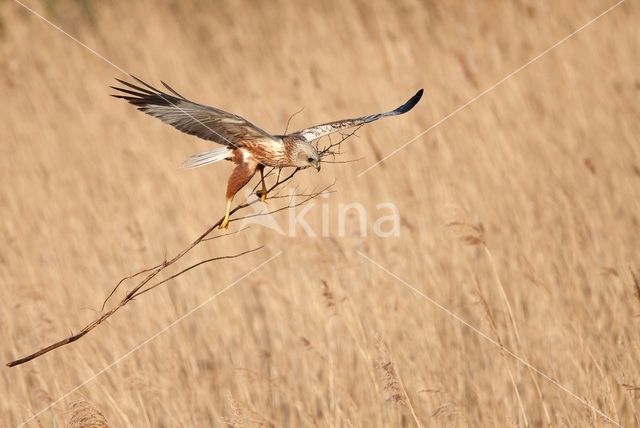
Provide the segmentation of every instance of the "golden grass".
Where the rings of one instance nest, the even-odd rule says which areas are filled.
[[[321,174],[305,171],[297,181],[303,189],[336,181],[336,193],[323,202],[333,214],[340,203],[362,202],[374,220],[377,203],[394,201],[403,217],[400,238],[361,238],[353,227],[347,237],[338,237],[335,215],[331,217],[332,239],[284,236],[260,227],[206,244],[188,262],[267,244],[266,250],[224,263],[204,266],[143,297],[78,342],[18,368],[1,370],[0,425],[17,426],[281,249],[283,254],[31,421],[32,426],[65,425],[73,418],[69,403],[86,399],[113,426],[414,426],[542,426],[600,426],[609,423],[566,392],[548,382],[358,254],[367,255],[623,425],[637,425],[640,393],[640,304],[635,295],[640,267],[639,4],[628,1],[360,178],[357,174],[609,7],[614,2],[438,2],[373,0],[352,2],[229,2],[221,5],[196,2],[29,2],[32,6],[117,65],[154,83],[162,78],[188,97],[241,114],[274,134],[282,131],[289,116],[303,105],[306,109],[292,120],[293,128],[395,106],[423,86],[426,96],[410,114],[369,125],[350,144],[344,158],[366,158],[358,163],[326,165]],[[119,278],[177,252],[222,214],[228,164],[187,172],[177,168],[186,157],[209,147],[109,97],[108,86],[119,72],[11,1],[0,3],[0,118],[0,237],[0,337],[4,362],[61,338],[95,317],[103,298]],[[322,205],[318,202],[307,218],[320,231]]]
[[[84,400],[79,400],[71,403],[69,407],[70,415],[69,422],[67,425],[68,428],[107,428],[109,427],[108,423],[103,414],[90,403]]]

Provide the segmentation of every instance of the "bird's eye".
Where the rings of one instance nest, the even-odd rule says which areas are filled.
[[[311,163],[315,160],[313,158],[309,157],[308,160],[309,163]]]

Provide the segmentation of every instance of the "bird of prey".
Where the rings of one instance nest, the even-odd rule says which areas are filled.
[[[256,171],[260,171],[262,188],[259,195],[264,202],[267,195],[263,172],[265,166],[279,168],[289,167],[302,168],[313,167],[320,171],[320,156],[318,151],[311,143],[315,140],[341,130],[358,126],[386,117],[406,113],[417,104],[423,93],[422,88],[404,104],[391,111],[355,118],[326,123],[308,128],[286,135],[272,135],[254,125],[240,116],[188,100],[165,83],[161,82],[168,92],[166,93],[151,86],[136,77],[131,76],[138,84],[115,79],[125,87],[110,86],[120,92],[111,96],[126,100],[140,110],[169,124],[181,131],[222,145],[222,147],[192,156],[184,162],[184,166],[190,168],[202,166],[223,160],[232,160],[236,165],[228,180],[226,192],[226,209],[224,218],[219,227],[228,228],[231,203],[234,195],[251,180]]]

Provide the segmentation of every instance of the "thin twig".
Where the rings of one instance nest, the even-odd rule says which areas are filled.
[[[139,275],[143,273],[149,272],[160,267],[166,262],[166,258],[163,262],[150,268],[147,268],[125,277],[120,280],[105,299],[101,307],[100,312],[102,312],[107,302],[113,295],[122,283]]]
[[[276,196],[272,197],[273,199],[284,198],[289,198],[299,196],[304,196],[306,198],[296,203],[283,206],[273,211],[256,213],[232,219],[229,221],[231,222],[262,216],[274,214],[282,211],[300,206],[309,201],[316,198],[322,194],[335,184],[332,184],[327,186],[320,191],[313,192],[308,194],[298,194],[282,196]]]
[[[323,163],[332,164],[344,164],[357,162],[361,160],[365,159],[365,157],[359,157],[361,158],[357,158],[343,161],[328,161],[326,160],[322,161]]]
[[[293,118],[304,110],[304,107],[301,107],[301,108],[290,116],[286,124],[285,131],[284,129],[283,135],[286,135],[288,130],[289,126],[290,123]]]
[[[210,262],[219,260],[236,258],[259,250],[265,247],[260,245],[259,247],[249,250],[243,252],[235,255],[229,256],[223,256],[206,259],[192,265],[182,270],[177,273],[170,276],[161,281],[138,292],[138,293],[132,297],[135,298],[183,274],[199,266]]]

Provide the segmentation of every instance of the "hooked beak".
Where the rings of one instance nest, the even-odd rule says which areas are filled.
[[[320,172],[321,168],[321,164],[319,160],[317,160],[315,164],[315,167],[318,172]]]

